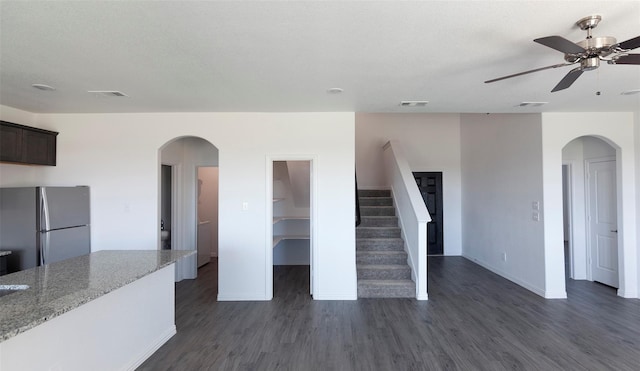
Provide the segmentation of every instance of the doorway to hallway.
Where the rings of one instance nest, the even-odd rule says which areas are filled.
[[[444,245],[443,236],[443,195],[442,172],[414,172],[413,174],[417,185],[420,192],[431,217],[431,221],[427,225],[427,255],[443,255],[443,249]]]
[[[562,154],[563,158],[562,175],[564,226],[565,274],[569,279],[596,281],[615,288],[619,287],[619,268],[620,260],[618,248],[617,211],[621,201],[617,193],[617,180],[616,149],[602,139],[591,137],[580,137],[568,143],[563,149]],[[573,286],[567,285],[567,291]]]
[[[218,149],[211,143],[203,138],[188,136],[172,139],[159,148],[159,181],[160,185],[158,225],[160,230],[164,220],[165,229],[170,236],[170,248],[174,250],[197,250],[200,230],[207,229],[200,226],[200,213],[206,209],[200,210],[198,206],[201,187],[198,181],[199,177],[198,172],[198,167],[218,167]],[[176,263],[176,282],[185,279],[192,279],[197,276],[198,254],[186,258]],[[170,217],[168,213],[166,206],[163,213],[163,200],[169,200],[168,196],[163,197],[163,168],[165,172],[171,167],[170,196]],[[200,233],[200,238],[211,235],[211,229]],[[217,228],[217,208],[214,212],[215,220],[207,219],[211,224],[216,223]],[[158,248],[160,249],[165,245],[159,237]],[[204,254],[200,254],[201,262],[204,258]],[[208,253],[210,259],[211,251],[210,247]],[[213,237],[207,239],[212,242]]]

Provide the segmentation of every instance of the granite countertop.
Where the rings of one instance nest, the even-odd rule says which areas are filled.
[[[122,251],[100,251],[75,258],[14,273],[0,277],[0,286],[27,285],[29,288],[0,297],[0,342],[8,339],[82,305],[165,267],[184,257],[195,254],[195,251],[163,250],[124,250]]]
[[[9,255],[13,252],[12,251],[4,250],[0,250],[0,257]]]

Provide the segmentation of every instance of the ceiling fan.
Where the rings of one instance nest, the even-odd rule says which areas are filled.
[[[550,92],[554,92],[565,89],[571,86],[583,72],[597,69],[600,65],[600,61],[604,61],[610,64],[617,64],[640,65],[640,54],[628,54],[629,51],[640,47],[640,36],[618,43],[614,37],[607,36],[597,37],[592,36],[591,30],[596,27],[601,20],[601,15],[593,15],[578,20],[575,25],[588,32],[585,40],[574,43],[560,36],[551,36],[535,39],[533,41],[559,51],[565,54],[564,58],[566,62],[549,66],[526,71],[489,80],[484,83],[490,83],[539,71],[572,65],[579,63],[579,66],[571,70]]]

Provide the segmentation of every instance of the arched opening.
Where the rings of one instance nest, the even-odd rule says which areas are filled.
[[[217,276],[218,194],[218,149],[210,142],[200,137],[187,136],[172,139],[159,148],[159,182],[158,249],[197,250],[197,254],[190,259],[185,259],[176,266],[176,281],[196,278],[199,268],[208,265],[207,269],[216,271],[213,275]]]
[[[620,247],[617,221],[622,204],[622,198],[619,191],[620,176],[617,158],[620,150],[616,145],[605,138],[590,136],[581,136],[567,143],[562,150],[562,181],[564,246],[566,289],[570,296],[574,280],[586,280],[598,282],[617,289],[624,280],[621,267],[624,267],[624,254],[620,252]]]

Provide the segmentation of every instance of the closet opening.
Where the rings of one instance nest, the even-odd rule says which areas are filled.
[[[303,289],[313,295],[312,272],[313,263],[311,215],[312,217],[312,160],[280,160],[272,162],[273,179],[272,184],[272,232],[273,244],[272,248],[273,280],[273,296],[277,298],[286,297],[288,292],[298,292]]]

